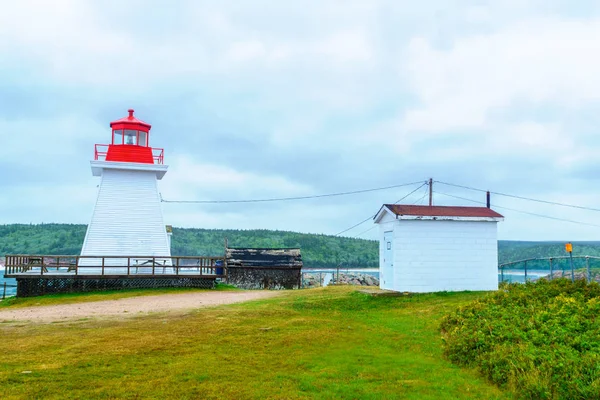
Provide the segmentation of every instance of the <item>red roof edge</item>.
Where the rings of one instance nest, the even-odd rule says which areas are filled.
[[[410,205],[384,204],[384,206],[398,216],[411,216],[434,217],[458,217],[491,218],[504,218],[502,215],[491,209],[486,207],[451,206],[430,206]]]
[[[110,123],[110,127],[113,127],[113,125],[123,124],[132,125],[136,125],[144,127],[148,129],[149,130],[151,129],[151,125],[141,120],[134,116],[134,110],[129,108],[128,112],[129,116],[121,118]],[[121,128],[118,126],[114,128]]]

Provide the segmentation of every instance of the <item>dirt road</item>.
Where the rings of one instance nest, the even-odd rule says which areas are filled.
[[[75,319],[105,317],[120,317],[137,316],[156,312],[181,311],[224,304],[229,304],[277,296],[278,291],[216,291],[214,292],[205,292],[143,296],[112,300],[59,305],[18,308],[0,311],[0,322],[14,322],[21,321],[46,322],[65,321]]]

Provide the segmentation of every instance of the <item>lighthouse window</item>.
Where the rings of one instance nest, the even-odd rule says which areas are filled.
[[[124,144],[129,145],[135,145],[137,133],[137,131],[131,130],[125,130],[124,133]]]
[[[123,135],[122,137],[123,131],[121,130],[114,130],[113,139],[113,144],[117,144],[119,145],[123,143]]]
[[[139,138],[138,145],[141,146],[147,146],[147,143],[146,132],[139,131]]]

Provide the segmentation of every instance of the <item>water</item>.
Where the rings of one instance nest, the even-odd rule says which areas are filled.
[[[505,270],[503,276],[504,282],[515,283],[513,282],[524,283],[525,281],[525,274],[523,270]],[[540,278],[545,277],[549,275],[549,271],[543,270],[528,270],[527,277],[528,281],[536,280]],[[502,274],[500,271],[498,274],[498,281],[502,283]]]
[[[5,281],[8,285],[16,285],[16,280],[13,278],[4,278],[4,270],[0,270],[0,299],[1,301],[3,290],[3,286]],[[6,296],[15,296],[16,294],[16,286],[7,286],[6,291]]]
[[[345,269],[347,268],[342,269],[340,268],[339,272],[345,274],[354,274],[358,273],[373,276],[379,279],[379,270],[375,268],[359,269]],[[316,274],[320,273],[327,274],[325,273],[337,274],[338,269],[326,268],[303,268],[302,271],[304,273],[316,273]]]
[[[504,270],[504,282],[517,282],[521,283],[525,282],[524,270]],[[379,270],[370,268],[368,269],[339,269],[340,273],[350,274],[355,273],[365,274],[373,276],[379,280]],[[549,271],[543,270],[528,270],[527,280],[536,280],[540,278],[545,277],[549,274]],[[323,273],[323,276],[328,273],[336,275],[337,269],[315,268],[305,268],[301,270],[304,273]],[[500,272],[498,274],[498,282],[502,282],[502,276]]]

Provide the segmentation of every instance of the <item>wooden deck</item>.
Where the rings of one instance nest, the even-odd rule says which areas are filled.
[[[149,278],[171,278],[178,277],[201,278],[225,278],[227,274],[227,263],[225,257],[166,256],[162,257],[154,256],[96,256],[52,255],[6,255],[6,266],[5,277],[23,279],[37,279],[41,277],[52,278],[112,279],[132,277]]]

